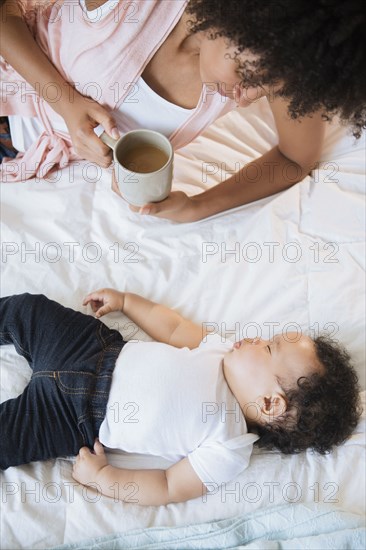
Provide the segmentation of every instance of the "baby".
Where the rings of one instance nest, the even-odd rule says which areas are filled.
[[[134,294],[103,289],[90,293],[84,300],[83,305],[90,304],[97,318],[114,311],[121,311],[153,338],[155,342],[124,341],[120,333],[91,316],[66,308],[42,295],[23,294],[0,298],[0,344],[14,344],[18,353],[26,358],[33,371],[30,382],[21,395],[0,404],[0,469],[63,456],[77,455],[72,476],[82,484],[91,483],[106,495],[120,500],[128,501],[134,488],[134,502],[144,505],[165,505],[172,502],[180,502],[201,496],[218,484],[231,481],[247,467],[254,442],[262,447],[293,454],[309,448],[324,453],[350,436],[357,423],[360,413],[357,377],[345,350],[325,337],[315,338],[290,333],[275,336],[271,341],[247,338],[233,343],[184,318],[175,311]],[[163,457],[173,462],[170,468],[136,470],[116,468],[109,464],[102,445],[131,453],[144,453]]]

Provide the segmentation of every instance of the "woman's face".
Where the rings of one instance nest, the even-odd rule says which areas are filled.
[[[243,78],[240,76],[238,63],[234,58],[236,48],[228,43],[228,39],[221,37],[210,39],[206,33],[202,38],[200,48],[200,73],[202,82],[216,85],[219,93],[224,96],[234,99],[242,106],[246,106],[249,103],[269,94],[269,89],[265,87],[253,87],[246,89],[239,85]],[[240,62],[256,60],[256,56],[248,52],[243,52],[238,58]]]

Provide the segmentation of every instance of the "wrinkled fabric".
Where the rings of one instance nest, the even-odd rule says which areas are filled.
[[[45,131],[41,135],[25,153],[19,153],[15,158],[11,159],[4,158],[1,170],[2,182],[7,183],[21,181],[28,179],[35,178],[39,179],[44,177],[56,168],[62,169],[68,165],[70,161],[80,158],[75,153],[69,137],[65,134],[59,136],[56,132],[50,135]]]
[[[193,550],[237,550],[244,548],[259,550],[304,549],[320,550],[346,548],[365,549],[365,534],[364,519],[362,515],[351,514],[341,509],[333,509],[323,504],[304,505],[299,503],[265,508],[246,515],[211,522],[175,527],[153,527],[145,529],[136,529],[129,531],[86,540],[81,543],[65,544],[52,550],[79,550],[83,549],[104,550],[174,550],[182,548]]]
[[[44,5],[29,0],[25,4],[25,20],[38,44],[66,81],[72,84],[78,92],[95,100],[108,109],[112,111],[122,103],[148,63],[179,21],[187,4],[187,0],[149,0],[122,1],[101,20],[92,22],[88,20],[77,0],[66,0]],[[54,131],[52,123],[60,116],[25,81],[5,60],[0,58],[1,94],[0,114],[9,115],[37,116],[45,128],[45,132],[24,155],[19,154],[15,161],[4,161],[1,169],[2,181],[13,182],[31,178],[40,174],[44,177],[53,167],[61,168],[78,157],[73,150],[69,136]],[[169,137],[175,150],[189,143],[217,118],[236,107],[236,102],[218,94],[216,83],[204,83],[198,105],[191,116]],[[50,82],[50,92],[55,93],[55,89]]]

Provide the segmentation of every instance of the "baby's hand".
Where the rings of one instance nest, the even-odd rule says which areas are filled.
[[[119,311],[123,312],[125,295],[124,293],[113,289],[106,288],[92,292],[85,297],[83,301],[84,307],[90,303],[93,311],[96,315],[97,318],[114,311]]]
[[[97,438],[94,445],[94,453],[87,447],[82,447],[77,455],[75,465],[74,463],[72,475],[75,480],[85,485],[92,482],[96,482],[98,475],[103,468],[109,464],[102,445]]]

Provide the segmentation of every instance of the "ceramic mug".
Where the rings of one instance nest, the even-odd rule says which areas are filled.
[[[120,192],[125,200],[132,205],[140,207],[149,202],[157,202],[166,198],[171,190],[173,175],[173,166],[174,152],[169,139],[159,132],[147,129],[138,129],[125,133],[117,141],[104,132],[100,135],[100,139],[113,150],[115,176]]]

